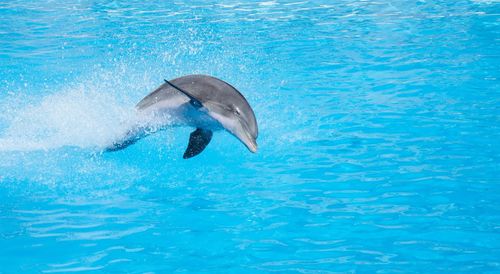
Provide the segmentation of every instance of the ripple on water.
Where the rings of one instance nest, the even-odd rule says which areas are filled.
[[[121,2],[10,1],[0,5],[0,202],[0,272],[139,272],[144,273],[293,272],[313,273],[378,272],[496,272],[500,255],[498,169],[499,158],[498,5],[496,1],[441,2],[431,1],[339,1],[334,5],[327,1],[266,1],[227,1],[220,3],[198,1],[154,2],[129,1]],[[259,123],[259,152],[251,155],[231,134],[218,132],[202,155],[185,162],[181,157],[191,130],[177,127],[151,136],[123,151],[103,154],[100,150],[134,121],[134,104],[166,79],[193,73],[212,74],[235,85],[253,106]]]

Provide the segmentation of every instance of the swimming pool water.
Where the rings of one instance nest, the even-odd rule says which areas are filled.
[[[11,1],[0,2],[0,273],[46,273],[65,272],[142,273],[468,273],[500,272],[500,2],[494,1],[306,1],[299,0],[253,1],[68,1]],[[174,128],[151,136],[124,150],[114,153],[101,153],[102,147],[129,125],[135,103],[166,80],[192,73],[213,74],[240,89],[254,109],[259,126],[258,154],[252,154],[230,134],[218,131],[204,153],[190,160],[181,159],[192,129]]]

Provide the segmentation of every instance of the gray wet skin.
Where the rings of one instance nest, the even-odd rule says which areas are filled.
[[[153,132],[152,127],[159,128],[170,126],[190,126],[197,129],[192,134],[184,158],[190,158],[202,152],[212,137],[212,131],[224,129],[232,134],[237,138],[252,152],[257,152],[257,145],[258,129],[254,113],[247,101],[239,91],[229,84],[219,79],[205,75],[189,75],[174,79],[163,84],[139,102],[136,107],[139,113],[151,117],[154,122],[142,124],[129,131],[123,139],[116,142],[106,150],[110,151],[120,150],[134,143],[141,138]]]

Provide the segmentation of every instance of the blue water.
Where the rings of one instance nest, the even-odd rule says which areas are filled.
[[[218,1],[74,1],[9,1],[0,2],[0,273],[108,272],[112,273],[492,273],[500,271],[500,2],[492,0],[460,1],[325,1],[281,0],[260,2]],[[102,147],[129,125],[135,103],[167,79],[195,73],[215,75],[240,89],[254,109],[260,129],[258,154],[252,154],[229,133],[217,132],[205,152],[189,160],[182,159],[191,128],[173,128],[151,136],[124,150],[114,153],[101,153]]]

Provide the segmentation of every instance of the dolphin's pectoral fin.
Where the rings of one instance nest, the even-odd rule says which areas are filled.
[[[213,134],[211,130],[210,130],[198,128],[190,134],[190,137],[188,146],[183,156],[184,160],[195,156],[202,152],[204,150],[211,140]]]

